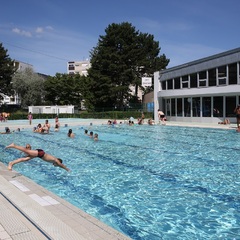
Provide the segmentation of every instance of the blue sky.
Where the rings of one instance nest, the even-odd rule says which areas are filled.
[[[67,61],[89,60],[89,51],[96,46],[100,35],[105,35],[105,30],[109,24],[115,23],[130,22],[139,32],[154,34],[154,41],[159,41],[161,49],[160,54],[164,54],[171,60],[167,68],[240,47],[240,33],[239,29],[240,17],[239,11],[240,7],[240,0],[170,0],[166,1],[158,0],[88,0],[84,1],[78,0],[67,1],[63,0],[20,0],[1,2],[0,17],[0,40],[11,58],[33,65],[35,71],[53,76],[57,73],[67,73]]]

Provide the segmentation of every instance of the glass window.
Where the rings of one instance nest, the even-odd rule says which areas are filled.
[[[209,86],[216,86],[216,69],[215,68],[213,69],[208,70],[208,76],[209,82]]]
[[[226,117],[235,117],[235,113],[234,112],[236,105],[236,96],[227,96],[226,99]]]
[[[173,89],[173,79],[169,79],[171,80],[167,80],[167,89],[170,90],[168,89]]]
[[[72,65],[69,65],[68,70],[75,70],[75,69],[74,65],[70,64]]]
[[[176,114],[175,108],[176,104],[175,103],[175,99],[171,99],[171,116],[175,116]]]
[[[202,100],[202,116],[205,117],[211,117],[211,97],[203,97]]]
[[[182,105],[182,98],[177,98],[177,116],[184,116],[182,114],[183,110]]]
[[[187,75],[185,76],[183,76],[182,79],[182,88],[189,88],[189,80]]]
[[[206,87],[207,85],[207,72],[206,71],[202,71],[198,73],[199,83],[199,87]]]
[[[190,75],[190,88],[197,88],[197,73],[194,73]]]
[[[184,116],[187,117],[191,117],[191,98],[184,98]]]
[[[166,100],[164,99],[162,99],[162,106],[163,108],[162,110],[165,114],[166,112]],[[159,108],[160,108],[160,107],[159,106]]]
[[[199,81],[199,87],[206,87],[207,85],[206,84],[206,80],[202,81],[203,80]]]
[[[237,63],[233,63],[235,64],[230,64],[228,68],[229,70],[229,84],[237,84]]]
[[[176,78],[174,78],[174,89],[180,89],[180,77]]]
[[[206,71],[203,71],[199,72],[199,79],[202,80],[206,80],[207,78],[207,72]]]
[[[164,82],[161,82],[162,88],[162,90],[166,90],[166,81],[162,81]]]
[[[226,82],[226,78],[219,78],[218,81],[218,85],[226,85],[227,83]]]
[[[192,116],[195,117],[200,117],[200,97],[194,97],[196,98],[192,98]]]
[[[238,80],[238,84],[240,80],[240,62],[238,62],[237,67],[238,71],[237,69]]]
[[[166,111],[167,109],[166,113],[167,111],[167,116],[172,116],[170,114],[171,104],[170,106],[171,101],[172,100],[168,99],[166,101]]]
[[[226,66],[220,66],[222,67],[218,67],[218,85],[226,85],[227,83],[227,77]]]
[[[213,117],[223,117],[223,97],[213,97]]]

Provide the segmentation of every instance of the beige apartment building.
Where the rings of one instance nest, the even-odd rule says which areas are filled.
[[[67,64],[67,73],[71,75],[72,74],[78,74],[82,75],[87,76],[88,72],[87,71],[90,67],[91,65],[89,60],[84,60],[86,61],[69,61]]]

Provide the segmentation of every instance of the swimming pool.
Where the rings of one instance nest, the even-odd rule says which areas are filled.
[[[15,165],[14,169],[32,179],[39,184],[104,222],[134,239],[240,239],[240,160],[239,135],[233,130],[225,130],[182,127],[137,125],[133,126],[122,125],[117,127],[110,127],[106,125],[84,127],[80,126],[72,127],[76,139],[70,139],[66,137],[68,128],[62,127],[60,131],[49,135],[42,135],[34,133],[29,129],[25,129],[18,133],[7,135],[0,135],[0,145],[1,149],[12,142],[23,145],[30,143],[34,149],[41,148],[50,153],[63,159],[65,164],[71,169],[70,173],[37,159]],[[10,161],[21,156],[17,150],[10,149],[2,151],[1,158],[6,165]],[[85,128],[98,133],[100,140],[96,143],[83,134]]]

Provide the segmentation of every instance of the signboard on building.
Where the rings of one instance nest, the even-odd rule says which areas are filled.
[[[145,87],[151,87],[152,85],[152,78],[150,77],[142,77],[142,86]]]

